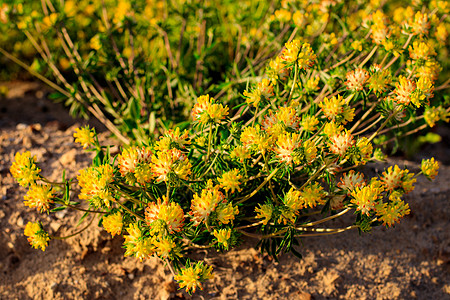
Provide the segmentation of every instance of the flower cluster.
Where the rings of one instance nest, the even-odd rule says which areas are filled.
[[[202,288],[205,281],[213,278],[213,269],[202,261],[191,261],[189,248],[213,248],[219,251],[231,250],[247,236],[261,239],[260,248],[272,255],[292,251],[307,237],[333,234],[354,229],[366,233],[376,226],[392,227],[411,211],[404,195],[412,191],[419,174],[434,180],[440,164],[433,158],[423,160],[422,165],[406,169],[397,165],[387,166],[381,174],[369,177],[361,166],[384,159],[385,154],[412,134],[450,119],[450,110],[440,91],[447,89],[448,82],[439,86],[441,65],[438,61],[447,44],[446,8],[438,1],[431,1],[428,6],[416,11],[412,7],[389,10],[375,0],[357,10],[346,2],[336,6],[336,1],[308,2],[282,1],[271,16],[248,34],[241,32],[242,39],[232,52],[254,55],[254,63],[240,71],[243,62],[237,58],[230,70],[226,69],[224,84],[208,83],[206,88],[201,88],[202,72],[211,61],[208,52],[215,51],[211,37],[206,48],[201,45],[194,61],[196,89],[178,85],[177,98],[173,95],[177,82],[187,75],[185,68],[171,77],[168,67],[186,63],[180,53],[170,53],[164,65],[168,105],[189,115],[189,121],[174,123],[169,119],[152,117],[135,127],[129,119],[121,120],[115,109],[107,110],[119,125],[122,121],[139,134],[141,138],[121,147],[115,156],[99,144],[95,131],[87,127],[78,129],[73,137],[87,150],[97,152],[92,165],[80,171],[76,180],[51,184],[42,175],[31,152],[17,153],[10,172],[23,187],[29,188],[24,204],[45,213],[71,208],[95,214],[101,226],[113,236],[123,236],[124,255],[144,260],[152,256],[159,258],[169,265],[176,281],[190,293]],[[120,81],[110,74],[108,89],[115,89],[121,103],[124,92],[122,84],[134,94],[129,103],[116,106],[138,120],[145,113],[147,96],[153,101],[162,95],[159,87],[143,89],[144,82],[131,86],[132,79]],[[32,223],[24,230],[32,246],[44,250],[52,236],[38,223]],[[119,1],[110,21],[119,28],[139,17],[125,1]],[[345,214],[353,215],[356,220],[346,227],[338,228],[330,221]],[[100,52],[106,36],[99,34],[88,46]],[[265,31],[279,34],[270,43],[262,42]],[[156,11],[144,8],[155,19],[150,22],[161,31]],[[77,190],[80,201],[73,201],[70,188]],[[156,138],[148,138],[139,127],[150,130]],[[59,20],[48,16],[48,29]],[[96,94],[94,88],[87,87],[85,93]],[[349,14],[344,20],[339,17],[339,12]],[[191,34],[197,32],[188,26],[184,29]],[[190,102],[188,109],[180,107],[183,102]],[[204,91],[204,95],[196,96],[194,91]],[[295,29],[290,35],[284,36],[291,27]],[[170,129],[155,128],[157,123]],[[262,46],[255,51],[253,43]],[[119,129],[113,133],[120,138]],[[130,51],[129,62],[134,59]]]

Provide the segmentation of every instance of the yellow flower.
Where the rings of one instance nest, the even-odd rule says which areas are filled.
[[[85,149],[96,144],[95,136],[96,136],[95,130],[94,128],[90,129],[88,124],[85,127],[77,128],[75,133],[73,134],[76,143],[80,143],[83,147]]]
[[[337,155],[342,156],[346,153],[347,149],[354,144],[353,136],[346,130],[339,133],[333,134],[335,135],[330,136],[330,140],[328,144],[329,148],[331,152]]]
[[[416,83],[416,88],[412,94],[411,97],[411,101],[415,106],[419,107],[424,103],[428,105],[429,105],[429,99],[433,97],[433,95],[434,87],[432,81],[427,77],[420,77]]]
[[[389,203],[381,203],[378,205],[376,207],[378,219],[383,222],[383,225],[389,227],[398,222],[400,218],[410,213],[409,205],[399,198]]]
[[[131,223],[127,229],[128,235],[123,236],[125,239],[124,244],[126,251],[124,255],[125,257],[129,256],[133,256],[142,260],[149,257],[154,254],[155,250],[152,239],[145,236],[143,234],[137,223]]]
[[[419,11],[418,10],[414,17],[414,21],[412,25],[413,31],[416,34],[423,35],[428,33],[428,29],[430,28],[430,24],[428,20],[428,15]]]
[[[117,5],[114,16],[113,23],[116,24],[117,24],[123,21],[124,19],[132,9],[131,4],[132,3],[127,0],[120,0]]]
[[[152,157],[152,162],[153,164],[151,168],[154,176],[156,177],[156,182],[159,183],[163,181],[169,181],[169,174],[175,174],[179,178],[186,181],[188,177],[191,173],[191,165],[186,155],[177,149],[172,149],[167,151],[160,151]]]
[[[164,259],[164,258],[168,258],[170,256],[176,256],[179,254],[177,250],[177,246],[175,242],[169,237],[164,237],[157,240],[155,240],[154,243],[158,256]]]
[[[379,181],[373,179],[369,184],[361,188],[357,186],[351,193],[352,198],[350,201],[357,206],[356,210],[360,212],[369,216],[370,211],[374,210],[376,205],[378,201],[381,197],[381,193],[383,190]]]
[[[200,196],[198,193],[194,194],[193,198],[191,202],[191,210],[190,215],[192,216],[192,220],[198,225],[202,222],[207,222],[210,215],[216,208],[219,203],[225,201],[225,197],[223,193],[219,191],[219,187],[218,186],[214,187],[210,187],[206,188],[201,191]],[[208,184],[212,185],[212,182],[208,182]]]
[[[301,123],[302,129],[307,132],[312,132],[316,130],[317,130],[317,125],[319,124],[319,120],[315,116],[311,115],[305,115],[302,120]]]
[[[283,199],[283,203],[290,209],[295,212],[299,210],[304,208],[304,204],[301,200],[300,202],[301,192],[293,188],[291,188],[286,194]]]
[[[245,127],[241,134],[240,140],[246,148],[255,151],[264,153],[270,150],[272,146],[272,144],[269,137],[261,130],[259,124],[254,127]]]
[[[299,135],[295,133],[286,133],[279,136],[278,135],[278,140],[274,149],[281,162],[284,162],[291,165],[294,159],[294,150],[300,147],[300,142]]]
[[[301,207],[305,208],[309,206],[311,208],[312,208],[319,204],[324,204],[326,201],[324,197],[325,196],[325,192],[323,190],[322,186],[318,185],[320,184],[316,182],[307,186],[301,191],[300,192],[300,201]]]
[[[249,91],[244,91],[243,94],[246,99],[246,101],[249,106],[258,107],[260,102],[261,102],[261,91],[258,89],[253,89],[252,91],[248,92]]]
[[[356,164],[358,165],[362,164],[363,165],[367,163],[372,157],[373,149],[372,145],[368,140],[366,137],[364,137],[359,139],[356,143],[357,153],[353,158]]]
[[[362,41],[358,40],[356,40],[351,43],[351,47],[353,50],[361,52],[362,50],[362,43],[363,45]]]
[[[442,45],[446,45],[446,44],[448,41],[448,35],[449,35],[444,23],[440,23],[436,28],[436,30],[435,34],[436,38],[439,42]]]
[[[203,124],[212,123],[217,123],[228,115],[228,107],[221,104],[216,104],[214,98],[210,98],[209,95],[204,95],[197,98],[197,102],[194,106],[192,110],[192,114],[194,121],[197,121]]]
[[[34,184],[36,185],[31,185],[30,189],[24,197],[25,201],[24,204],[29,207],[32,208],[36,207],[38,211],[42,212],[44,211],[48,212],[50,205],[53,201],[54,196],[52,186],[47,184],[44,185],[40,184]]]
[[[300,40],[295,39],[285,44],[285,48],[281,54],[281,58],[285,63],[290,64],[297,62],[299,69],[307,69],[311,68],[314,64],[316,57],[309,43],[305,43],[301,44]]]
[[[433,82],[438,79],[438,76],[441,69],[441,67],[436,61],[428,60],[422,65],[420,65],[416,67],[416,71],[414,75],[416,77],[425,77],[429,79]]]
[[[338,97],[334,96],[330,99],[326,97],[323,100],[323,102],[319,102],[319,106],[326,117],[330,120],[335,121],[338,123],[346,124],[352,121],[354,117],[354,110],[356,109],[350,107],[347,102],[342,96],[338,95]]]
[[[182,230],[184,223],[184,211],[178,203],[173,202],[169,202],[167,198],[163,196],[162,203],[159,205],[153,202],[149,203],[147,208],[145,210],[145,217],[147,224],[151,227],[159,224],[155,224],[156,221],[162,221],[166,230],[171,234]],[[158,202],[162,202],[159,199]]]
[[[228,241],[230,240],[231,236],[231,229],[227,228],[228,229],[222,229],[216,230],[215,228],[213,234],[217,239],[218,243],[224,246],[227,250],[229,246]]]
[[[389,167],[386,172],[381,173],[384,175],[380,178],[383,183],[386,190],[388,191],[392,191],[395,189],[403,189],[404,193],[408,193],[414,189],[413,185],[416,180],[413,173],[409,173],[407,169],[402,170],[396,165],[393,167]]]
[[[427,107],[425,110],[424,114],[424,118],[426,122],[430,127],[434,127],[436,122],[442,120],[446,122],[449,122],[450,113],[447,112],[446,109],[441,106],[437,106],[439,107]]]
[[[433,157],[430,159],[423,159],[420,168],[422,171],[423,175],[430,179],[434,179],[438,173],[439,167],[439,163],[433,159],[435,158]]]
[[[138,162],[138,151],[137,147],[129,147],[131,148],[127,148],[123,149],[122,153],[118,155],[118,158],[117,158],[119,170],[122,176],[126,177],[125,176],[130,173],[134,173],[135,171],[136,166]]]
[[[230,156],[231,158],[239,161],[242,163],[244,163],[245,159],[249,159],[251,156],[250,152],[246,150],[248,149],[247,148],[243,146],[237,146],[231,151]]]
[[[114,181],[114,171],[113,167],[108,164],[104,164],[97,167],[90,167],[79,171],[80,174],[77,177],[81,191],[79,198],[90,201],[93,206],[98,208],[103,206],[110,207],[110,203],[113,199],[113,197],[108,186],[108,185]]]
[[[216,211],[217,219],[220,223],[225,224],[232,223],[235,218],[235,217],[239,212],[238,207],[233,207],[232,203],[228,203],[226,204],[222,202],[217,206]]]
[[[379,66],[374,64],[372,69],[373,71],[368,81],[368,84],[369,88],[373,90],[376,94],[380,94],[383,93],[391,82],[390,72],[388,68],[384,70],[380,67]]]
[[[212,273],[212,268],[202,264],[204,262],[198,262],[195,266],[189,265],[185,268],[181,269],[180,273],[174,276],[174,278],[179,284],[180,288],[185,288],[188,293],[195,292],[197,288],[202,289],[202,282],[203,282],[214,277]]]
[[[354,91],[359,91],[363,90],[365,84],[369,78],[369,74],[366,70],[359,68],[352,71],[349,71],[346,76],[347,81],[345,83],[347,87],[347,89]]]
[[[40,178],[39,174],[41,170],[35,165],[36,157],[34,156],[32,157],[30,152],[28,151],[22,153],[15,153],[15,159],[10,168],[10,171],[12,175],[17,181],[21,186],[26,186],[34,184]]]
[[[150,164],[146,163],[142,163],[137,165],[134,171],[134,175],[138,183],[142,185],[145,185],[145,183],[149,183],[153,178],[152,166]]]
[[[43,230],[42,226],[37,222],[28,222],[25,227],[24,234],[26,236],[28,236],[28,241],[32,247],[36,249],[40,248],[43,252],[47,246],[50,239],[50,238],[47,232]]]
[[[121,213],[120,212],[116,212],[116,213],[103,217],[102,226],[103,224],[104,229],[108,232],[114,237],[116,234],[119,235],[121,234],[123,225],[123,217]]]
[[[239,182],[242,180],[242,175],[239,174],[239,170],[238,169],[234,169],[222,174],[222,177],[217,179],[219,182],[221,187],[225,189],[225,191],[231,190],[231,193],[234,193],[235,190],[241,191],[240,185],[243,183]]]
[[[292,19],[294,23],[297,27],[303,27],[307,21],[306,18],[305,14],[298,10],[296,11],[295,11],[292,17]]]
[[[158,142],[156,142],[155,150],[162,151],[171,150],[169,149],[175,148],[180,149],[184,149],[187,147],[184,145],[189,145],[190,141],[186,140],[188,139],[188,134],[187,130],[184,130],[182,134],[180,130],[178,127],[174,130],[170,130],[162,136]]]
[[[326,136],[330,137],[335,135],[343,131],[344,129],[345,128],[341,125],[339,125],[334,122],[326,122],[323,131]]]
[[[340,178],[340,182],[336,185],[340,188],[345,191],[346,191],[349,196],[353,190],[357,187],[360,188],[364,185],[365,185],[364,175],[362,173],[356,172],[352,170],[347,173],[343,174],[344,175]]]
[[[284,81],[288,76],[291,68],[290,67],[286,67],[283,60],[280,56],[277,56],[276,58],[270,61],[266,69],[266,73],[270,80],[271,80],[272,84],[274,84],[279,80]]]
[[[274,12],[275,18],[281,23],[286,23],[290,21],[292,16],[291,12],[285,9],[279,9]]]
[[[312,93],[318,90],[319,88],[318,86],[320,78],[319,76],[315,76],[317,77],[312,77],[308,79],[304,87],[304,91],[307,93]]]
[[[272,217],[273,212],[273,208],[271,205],[267,204],[259,204],[259,207],[255,207],[255,213],[257,213],[256,218],[259,219],[263,219],[262,223],[265,225],[267,225],[267,224]]]
[[[416,85],[414,81],[407,78],[403,76],[399,76],[399,81],[396,83],[394,93],[396,94],[396,98],[395,98],[398,103],[406,105],[410,104],[411,100],[412,93],[416,90]]]
[[[424,42],[414,41],[412,46],[409,47],[410,57],[414,60],[428,60],[429,56],[435,54],[433,48],[428,44]]]

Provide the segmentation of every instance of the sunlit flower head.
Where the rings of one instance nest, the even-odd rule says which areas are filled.
[[[242,183],[242,175],[239,174],[239,170],[237,169],[233,169],[229,171],[222,174],[222,177],[218,178],[219,183],[221,188],[222,188],[226,191],[230,190],[232,194],[236,190],[241,191],[241,187],[240,186]]]
[[[428,60],[429,56],[435,54],[433,49],[429,44],[422,41],[414,41],[411,47],[410,45],[409,48],[410,57],[415,60]]]
[[[279,136],[277,142],[275,147],[274,145],[274,150],[277,154],[277,157],[281,160],[279,161],[284,162],[288,164],[292,164],[294,160],[294,150],[298,148],[300,145],[301,140],[300,139],[298,134],[294,133],[286,133]]]
[[[337,155],[342,156],[346,153],[347,149],[354,144],[354,140],[352,134],[348,132],[346,130],[339,133],[330,136],[330,140],[328,144],[329,148],[331,152]]]
[[[186,129],[182,133],[179,128],[178,126],[175,130],[170,130],[163,135],[156,143],[155,150],[162,151],[169,150],[173,148],[180,149],[185,149],[187,145],[191,144],[188,138],[189,135]]]
[[[414,17],[414,21],[412,24],[413,32],[416,34],[422,35],[427,34],[430,27],[430,24],[428,19],[428,15],[419,11],[418,10]]]
[[[155,154],[152,158],[152,163],[151,169],[153,174],[156,178],[156,182],[168,181],[170,174],[174,174],[179,178],[186,181],[188,177],[191,173],[191,165],[186,155],[177,149],[172,149],[167,151],[160,151]]]
[[[428,178],[432,180],[434,180],[438,173],[439,165],[439,163],[433,158],[429,159],[423,159],[421,163],[421,170],[424,175]]]
[[[396,94],[396,98],[395,99],[398,103],[406,105],[410,104],[411,100],[412,93],[414,92],[416,88],[416,84],[413,80],[407,79],[407,78],[403,76],[399,76],[399,81],[396,83],[394,93]]]
[[[351,170],[347,173],[344,173],[342,177],[340,178],[340,182],[336,185],[340,188],[345,191],[346,191],[349,196],[351,193],[356,187],[361,188],[365,183],[364,175],[361,173],[353,171],[355,170]]]
[[[76,143],[80,143],[83,147],[84,149],[95,145],[96,142],[95,137],[96,133],[94,128],[90,129],[88,124],[85,127],[77,128],[75,133],[73,134]]]
[[[225,200],[225,195],[219,191],[219,187],[218,186],[214,187],[209,187],[202,190],[200,194],[196,193],[193,197],[191,204],[191,210],[190,215],[192,216],[192,220],[197,224],[207,221],[211,213],[216,209],[217,205]]]
[[[38,248],[44,251],[47,246],[50,239],[49,235],[48,234],[42,227],[38,222],[28,222],[25,227],[24,234],[24,235],[28,237],[28,241],[33,248],[38,249]]]
[[[258,219],[262,219],[262,223],[267,226],[268,220],[269,222],[272,217],[273,211],[273,209],[272,205],[268,204],[260,204],[258,205],[260,206],[255,208],[256,218]]]
[[[313,132],[317,130],[317,125],[319,124],[319,120],[315,116],[311,115],[304,115],[301,122],[301,126],[304,131],[309,132]]]
[[[369,72],[363,69],[359,68],[352,71],[349,71],[346,76],[347,81],[345,83],[347,87],[347,89],[354,91],[359,91],[363,90],[365,84],[369,78],[370,77]]]
[[[23,153],[15,153],[15,159],[10,168],[10,171],[13,176],[21,186],[27,186],[33,184],[40,178],[39,174],[41,170],[36,166],[36,156],[31,156],[31,152],[27,151]]]
[[[369,215],[371,211],[375,210],[375,206],[378,202],[381,197],[381,192],[383,191],[383,187],[381,186],[380,182],[376,180],[372,180],[368,185],[361,187],[355,187],[351,193],[352,198],[350,202],[357,206],[356,210],[361,212],[363,214]]]
[[[289,64],[297,62],[300,69],[307,69],[311,68],[314,64],[316,57],[309,43],[301,43],[299,39],[295,39],[285,44],[285,48],[281,55],[282,60]]]
[[[300,191],[300,201],[301,207],[308,207],[312,208],[318,205],[323,204],[326,202],[325,197],[325,193],[322,187],[319,183],[315,182],[307,186]]]
[[[255,125],[255,127],[250,127],[252,126],[245,127],[241,134],[240,140],[246,148],[252,151],[259,152],[265,152],[269,151],[272,147],[272,143],[269,137],[261,130],[259,125]]]
[[[53,198],[55,197],[53,189],[51,185],[45,184],[34,184],[36,185],[31,185],[30,189],[24,197],[25,201],[24,204],[29,207],[32,208],[36,207],[38,211],[43,212],[49,212],[50,204],[53,203]]]
[[[219,203],[215,211],[216,213],[217,220],[222,224],[227,224],[231,222],[232,224],[235,217],[237,214],[238,216],[239,211],[237,206],[233,206],[232,203],[225,203],[221,202],[223,203]]]
[[[242,146],[236,146],[230,153],[230,157],[233,159],[235,159],[242,163],[247,159],[248,159],[251,157],[251,153],[248,151],[246,147]]]
[[[212,122],[213,123],[217,123],[225,118],[228,114],[228,107],[221,104],[215,103],[215,99],[208,96],[210,95],[204,95],[197,98],[197,101],[192,110],[192,115],[194,120],[199,122],[205,124]]]
[[[148,258],[155,252],[155,247],[154,247],[152,239],[145,236],[144,235],[141,229],[137,223],[131,223],[127,229],[128,235],[124,235],[125,240],[124,244],[126,251],[124,255],[125,257],[129,256],[133,256],[141,260]]]
[[[204,265],[203,262],[198,262],[195,266],[189,265],[185,268],[181,269],[181,271],[176,275],[174,277],[175,280],[178,281],[180,288],[186,288],[187,293],[195,293],[197,288],[202,289],[202,282],[203,282],[214,277],[212,273],[212,267]]]
[[[99,208],[104,206],[109,207],[113,197],[111,192],[109,186],[114,180],[114,168],[108,164],[104,164],[96,167],[89,167],[85,169],[80,170],[79,173],[80,173],[77,177],[81,191],[79,198],[90,201],[93,206]]]
[[[153,223],[159,220],[163,222],[166,229],[170,233],[178,232],[182,230],[184,223],[184,211],[178,203],[173,202],[169,202],[167,198],[163,195],[163,201],[159,204],[152,202],[149,203],[145,211],[145,217],[147,224],[151,227]]]
[[[410,213],[409,205],[399,198],[389,203],[381,203],[376,206],[376,213],[380,221],[387,227],[389,227],[399,222],[399,219],[406,215]]]
[[[104,217],[103,216],[102,224],[105,230],[110,233],[113,237],[116,235],[120,235],[122,231],[123,225],[123,217],[121,213],[122,212],[117,211],[116,213],[108,215]]]
[[[271,60],[268,65],[266,69],[266,73],[270,80],[271,80],[272,84],[274,84],[279,80],[284,81],[288,76],[291,68],[286,66],[284,63],[283,59],[279,56],[275,57],[277,58]]]
[[[231,229],[229,228],[224,229],[214,230],[213,234],[216,238],[218,243],[224,247],[226,249],[228,249],[229,245],[229,241],[231,237]]]
[[[164,259],[169,257],[178,256],[179,252],[179,250],[176,243],[175,242],[171,237],[167,236],[162,237],[162,236],[157,239],[154,240],[154,242],[155,250],[158,256]]]

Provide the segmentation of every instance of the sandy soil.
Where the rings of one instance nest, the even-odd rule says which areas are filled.
[[[202,258],[214,267],[216,278],[206,285],[204,290],[192,296],[178,290],[168,269],[156,259],[141,261],[123,257],[122,238],[112,238],[95,225],[80,235],[64,241],[52,241],[45,252],[31,249],[23,235],[25,223],[39,219],[54,235],[66,235],[77,230],[66,225],[76,223],[81,214],[73,212],[42,215],[23,205],[25,190],[14,183],[9,170],[15,152],[29,150],[36,156],[45,175],[52,179],[59,179],[64,168],[69,176],[76,176],[77,170],[89,164],[90,156],[73,143],[72,133],[81,123],[70,118],[62,107],[48,102],[39,86],[32,84],[10,84],[11,92],[8,97],[0,100],[0,255],[0,299],[378,299],[450,299],[450,196],[450,166],[442,165],[439,176],[432,183],[421,177],[415,189],[406,198],[410,205],[412,213],[393,229],[375,228],[372,233],[360,236],[354,231],[335,236],[303,239],[303,246],[298,249],[304,257],[300,260],[291,255],[283,255],[278,263],[255,250],[256,240],[246,240],[242,246],[223,255],[212,250],[204,250],[191,253],[197,258]],[[442,143],[422,150],[421,155],[428,156],[433,152],[437,159],[447,163],[450,156],[448,145]],[[411,171],[417,171],[418,163],[398,158],[387,163],[408,166]],[[329,225],[337,227],[347,225],[350,219],[342,219]],[[369,169],[383,170],[387,165],[371,165]]]

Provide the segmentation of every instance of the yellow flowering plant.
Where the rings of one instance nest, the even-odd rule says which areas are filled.
[[[66,209],[78,209],[98,219],[100,225],[113,236],[123,236],[124,255],[144,260],[152,256],[159,257],[169,268],[180,287],[191,293],[203,287],[203,283],[213,277],[213,268],[202,261],[194,262],[188,250],[198,248],[211,248],[227,252],[247,237],[257,239],[259,249],[275,257],[286,251],[301,257],[298,248],[301,240],[310,237],[331,235],[354,229],[366,233],[376,226],[392,227],[411,211],[403,196],[412,191],[420,173],[432,180],[437,175],[439,164],[433,158],[424,160],[419,171],[415,174],[397,165],[389,167],[378,175],[371,178],[364,174],[364,165],[384,159],[386,150],[392,149],[401,138],[415,133],[440,121],[449,121],[449,108],[439,91],[448,88],[448,81],[438,86],[440,68],[437,55],[446,51],[440,21],[447,23],[445,7],[432,0],[429,8],[412,13],[401,9],[394,10],[393,18],[389,18],[380,5],[373,3],[359,10],[332,2],[303,4],[282,1],[281,7],[267,20],[268,28],[276,32],[292,21],[294,30],[286,42],[266,64],[258,79],[244,88],[235,107],[220,92],[215,96],[206,93],[194,98],[189,120],[169,129],[160,129],[162,133],[158,139],[147,138],[122,147],[119,154],[112,156],[106,147],[100,145],[94,130],[85,126],[73,133],[77,143],[96,154],[91,166],[80,170],[76,180],[80,191],[76,202],[68,179],[53,184],[41,175],[35,158],[28,152],[18,153],[10,171],[21,186],[29,187],[25,204],[43,213]],[[40,224],[27,225],[26,233],[33,247],[44,250],[49,240],[58,238],[45,231]],[[344,227],[333,226],[333,220],[353,213],[354,220]],[[347,14],[345,20],[338,14],[332,18],[334,9]]]

